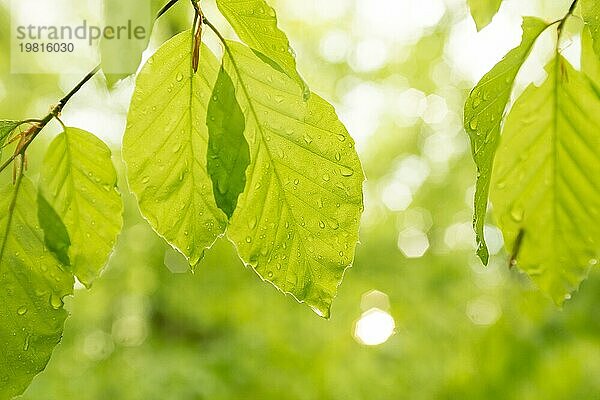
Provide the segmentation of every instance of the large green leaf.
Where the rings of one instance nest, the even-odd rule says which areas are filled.
[[[498,11],[503,0],[468,0],[469,9],[474,20],[478,31],[482,29],[490,23],[495,15]]]
[[[191,67],[192,32],[188,30],[170,39],[150,58],[138,76],[129,113],[123,145],[123,155],[128,167],[128,178],[131,189],[136,194],[141,211],[156,231],[186,256],[192,266],[202,258],[205,247],[210,247],[225,230],[226,216],[215,204],[211,181],[206,170],[208,131],[206,123],[207,108],[219,67],[218,62],[207,47],[202,47],[199,73],[194,74]]]
[[[593,48],[599,58],[600,56],[600,3],[596,0],[581,0],[581,10],[583,18],[591,33],[593,41]]]
[[[478,248],[477,252],[483,263],[487,265],[489,254],[484,236],[484,228],[492,168],[500,134],[501,125],[505,110],[509,101],[515,79],[519,70],[529,54],[537,38],[547,27],[546,23],[536,18],[526,17],[523,21],[523,37],[520,45],[511,51],[483,77],[471,92],[466,102],[464,112],[464,126],[470,138],[473,157],[477,166],[477,180],[474,204],[475,209],[473,222],[477,238]]]
[[[84,285],[89,286],[107,262],[122,226],[122,202],[117,187],[117,175],[111,160],[111,152],[105,144],[91,133],[75,128],[68,128],[57,136],[50,145],[45,156],[41,176],[41,191],[50,204],[61,218],[67,229],[70,240],[69,257],[73,272]]]
[[[0,191],[0,303],[0,343],[2,347],[0,354],[0,399],[9,399],[22,393],[36,374],[44,369],[54,348],[60,341],[67,312],[63,309],[62,298],[72,293],[73,278],[44,246],[43,231],[38,227],[36,192],[32,184],[27,178],[22,178],[16,186],[10,185]]]
[[[302,92],[292,79],[274,69],[243,44],[228,41],[224,65],[236,85],[238,101],[246,113],[246,137],[250,145],[251,164],[247,171],[247,187],[239,199],[228,233],[244,262],[256,270],[260,276],[283,291],[308,304],[322,316],[329,316],[331,302],[346,270],[352,263],[358,236],[359,219],[363,208],[362,190],[363,172],[351,138],[337,117],[332,106],[314,93],[307,102],[303,101]]]
[[[515,104],[506,121],[493,176],[492,204],[507,245],[511,250],[521,230],[523,241],[516,259],[519,267],[530,275],[543,291],[550,295],[556,303],[562,303],[587,275],[589,267],[597,262],[600,246],[600,159],[598,151],[600,146],[600,99],[597,91],[586,76],[576,70],[560,55],[548,68],[548,78],[541,87],[530,86]]]
[[[237,101],[232,80],[222,67],[219,72],[211,100],[209,104],[206,122],[209,134],[207,169],[213,183],[213,188],[217,205],[231,218],[237,204],[238,197],[244,189],[246,181],[245,172],[250,162],[250,157],[248,144],[244,136],[245,124],[244,115]]]
[[[20,121],[4,120],[0,120],[0,159],[1,159],[3,147],[11,133],[20,125]]]
[[[241,40],[251,48],[261,53],[269,59],[275,62],[287,76],[296,81],[304,89],[303,96],[308,97],[308,88],[297,71],[295,56],[285,33],[279,29],[275,10],[264,0],[216,0],[218,8],[230,23]]]

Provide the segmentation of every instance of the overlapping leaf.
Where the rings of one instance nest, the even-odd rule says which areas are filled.
[[[0,160],[2,155],[3,147],[11,133],[20,125],[20,121],[4,120],[0,120]]]
[[[514,246],[517,237],[522,230],[523,240],[517,258],[518,266],[532,277],[542,290],[548,294],[560,305],[586,276],[590,266],[597,263],[600,247],[600,157],[598,151],[600,147],[600,102],[599,93],[586,76],[576,70],[560,55],[548,68],[548,78],[541,87],[530,86],[515,104],[506,121],[494,169],[492,199],[494,211],[509,249]]]
[[[246,190],[240,197],[227,234],[235,244],[242,259],[256,270],[262,278],[309,305],[322,316],[329,316],[331,302],[347,267],[351,265],[358,236],[359,219],[363,209],[362,196],[363,172],[351,138],[337,117],[332,106],[314,93],[306,103],[302,98],[302,91],[292,79],[272,68],[247,47],[235,42],[227,42],[225,66],[236,86],[238,101],[246,113],[246,138],[250,144],[251,164],[248,169]]]
[[[206,121],[209,133],[207,169],[212,180],[216,203],[230,219],[236,207],[238,197],[244,190],[246,182],[245,172],[250,162],[250,157],[248,144],[244,136],[245,126],[245,118],[236,98],[233,82],[225,70],[221,67],[208,108]]]
[[[0,399],[9,399],[22,393],[36,374],[44,369],[54,348],[60,340],[67,314],[62,305],[62,298],[72,293],[73,278],[44,246],[43,231],[38,227],[37,214],[36,190],[27,178],[23,178],[16,186],[10,185],[0,191],[0,303],[0,341],[2,348],[0,355]]]
[[[89,286],[106,263],[115,243],[122,226],[122,201],[116,187],[117,175],[111,160],[111,152],[105,144],[89,132],[74,128],[67,128],[64,132],[57,136],[48,148],[44,161],[41,177],[41,192],[66,226],[71,243],[68,253],[73,272],[84,285]],[[43,215],[50,218],[49,213]]]
[[[211,181],[206,170],[208,131],[206,123],[207,108],[216,79],[219,66],[215,58],[206,47],[202,47],[199,73],[194,75],[191,66],[192,32],[186,31],[170,39],[150,58],[138,76],[129,113],[123,146],[123,155],[127,164],[130,187],[137,197],[140,208],[155,230],[187,257],[191,265],[195,265],[202,257],[205,249],[213,244],[217,237],[224,233],[227,217],[215,204]]]
[[[261,53],[277,64],[286,75],[297,82],[304,90],[303,96],[308,97],[308,87],[297,72],[295,56],[290,46],[289,41],[285,33],[279,29],[275,10],[264,0],[216,0],[218,8],[230,23],[241,40],[251,48]]]
[[[477,30],[481,30],[490,23],[495,15],[498,11],[503,0],[468,0],[468,3],[471,14],[476,24]]]
[[[537,38],[546,28],[547,24],[537,18],[525,17],[523,23],[523,35],[521,43],[518,47],[512,50],[490,71],[482,78],[470,94],[466,102],[464,112],[464,126],[470,138],[473,156],[477,167],[478,174],[474,204],[475,209],[473,222],[477,237],[478,248],[477,252],[483,263],[487,264],[489,254],[483,233],[487,208],[490,181],[493,164],[500,134],[501,125],[505,110],[509,101],[515,78],[523,63],[529,54]]]

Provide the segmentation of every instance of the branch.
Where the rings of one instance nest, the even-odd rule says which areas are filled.
[[[12,156],[0,166],[0,172],[4,171],[18,156],[22,155],[24,160],[25,152],[31,143],[48,123],[54,118],[58,118],[63,109],[72,97],[74,95],[100,70],[100,64],[91,71],[66,95],[59,101],[43,119],[30,119],[20,122],[23,124],[30,123],[31,125],[26,131],[20,134],[21,138],[18,143]]]

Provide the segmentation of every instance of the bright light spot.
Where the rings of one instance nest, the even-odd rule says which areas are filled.
[[[361,318],[356,322],[354,336],[359,343],[372,346],[384,343],[393,335],[395,327],[395,322],[392,316],[388,313],[377,308],[372,308],[362,314]]]
[[[347,127],[351,135],[357,143],[357,148],[366,143],[367,139],[374,134],[379,125],[385,104],[385,96],[380,87],[369,83],[360,83],[353,88],[344,96],[342,105],[340,108],[340,115]]]
[[[188,260],[182,254],[177,251],[173,249],[166,249],[164,257],[164,263],[167,268],[173,273],[186,273],[190,270],[190,266]]]
[[[133,347],[141,345],[146,339],[148,332],[146,321],[141,316],[133,315],[123,317],[115,320],[112,326],[112,336],[115,342],[124,346]]]
[[[484,228],[484,234],[489,252],[492,255],[496,254],[503,248],[504,244],[503,236],[501,232],[497,227],[486,225]]]
[[[356,12],[357,18],[357,29],[362,30],[366,34],[373,34],[407,44],[416,42],[424,33],[424,29],[436,25],[445,13],[445,6],[442,0],[401,1],[397,0],[358,0]]]
[[[405,157],[399,162],[394,174],[395,181],[402,183],[408,186],[414,194],[423,184],[430,174],[430,169],[428,163],[420,157],[415,155],[411,155],[406,157]]]
[[[401,116],[407,119],[406,124],[413,125],[416,119],[422,116],[427,107],[427,100],[424,93],[414,88],[410,88],[399,94],[396,100],[397,112]]]
[[[409,207],[413,200],[412,193],[409,187],[403,184],[396,182],[392,182],[383,189],[382,196],[382,200],[385,205],[389,210],[394,211],[401,211],[405,210]]]
[[[446,101],[444,98],[434,94],[427,96],[427,105],[422,117],[424,121],[428,124],[438,124],[444,121],[448,113],[448,109]]]
[[[390,307],[390,303],[389,298],[387,294],[378,290],[373,289],[363,294],[361,298],[361,310],[368,310],[376,308],[380,310],[388,310]]]
[[[465,222],[463,223],[456,223],[446,228],[444,236],[444,244],[450,249],[455,250],[462,249],[464,250],[469,249],[473,249],[476,247],[475,236],[471,222]]]
[[[423,231],[413,228],[408,228],[402,231],[401,231],[398,237],[398,247],[407,258],[418,258],[423,256],[428,249],[430,244],[427,235]]]
[[[386,44],[382,40],[374,39],[367,39],[360,42],[359,41],[352,58],[348,61],[352,69],[358,72],[369,72],[377,70],[383,67],[387,61],[388,57],[388,50]]]
[[[500,306],[494,301],[487,298],[482,297],[468,302],[466,309],[466,314],[473,323],[477,325],[492,325],[498,320],[501,314]]]
[[[83,347],[83,353],[90,359],[95,361],[99,361],[107,358],[114,350],[114,344],[111,336],[101,330],[97,330],[87,335],[84,340]]]
[[[324,59],[331,63],[339,63],[345,61],[351,45],[351,39],[346,32],[339,30],[334,30],[327,33],[322,39],[320,43],[320,53]]]

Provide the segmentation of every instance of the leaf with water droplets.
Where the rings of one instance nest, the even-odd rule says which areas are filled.
[[[235,88],[231,79],[224,69],[220,68],[213,94],[208,106],[206,123],[208,128],[209,135],[207,169],[213,183],[213,190],[217,206],[230,218],[235,210],[239,195],[243,192],[246,182],[245,172],[250,162],[250,157],[248,144],[244,136],[245,124],[244,116],[235,96]]]
[[[248,185],[240,197],[228,230],[228,236],[235,244],[242,259],[265,280],[310,306],[321,316],[329,317],[331,303],[345,271],[352,263],[358,236],[359,221],[363,208],[362,185],[364,178],[363,171],[351,138],[330,104],[314,93],[305,103],[300,88],[285,74],[275,71],[246,46],[228,41],[224,64],[234,82],[239,103],[246,112],[246,138],[250,146],[251,162],[246,174]]]
[[[491,196],[494,213],[510,252],[515,245],[520,231],[524,232],[516,260],[518,267],[530,275],[543,292],[547,293],[558,305],[568,298],[586,276],[590,267],[600,254],[600,157],[597,150],[600,146],[600,93],[586,76],[572,67],[564,57],[560,56],[547,67],[548,77],[541,87],[530,85],[516,102],[507,118],[495,163]]]
[[[266,57],[262,58],[267,63],[275,63],[275,67],[297,82],[303,90],[303,94],[306,99],[309,94],[309,89],[297,71],[295,56],[292,51],[286,34],[279,29],[275,10],[264,0],[216,0],[219,9],[233,27],[240,39],[250,47]]]
[[[475,23],[478,31],[482,29],[490,23],[498,11],[503,0],[468,0],[469,9]]]
[[[464,126],[470,138],[473,157],[478,170],[474,205],[475,209],[473,223],[477,238],[478,248],[477,252],[483,263],[487,265],[489,254],[484,236],[484,227],[492,168],[500,134],[501,125],[505,110],[509,101],[516,75],[529,54],[537,38],[547,27],[546,23],[536,18],[526,17],[523,21],[523,35],[521,43],[518,47],[512,50],[482,78],[469,95],[464,108]]]
[[[600,3],[596,0],[581,0],[581,13],[584,20],[591,34],[593,41],[593,48],[596,53],[597,57],[600,57]]]
[[[61,339],[64,322],[68,313],[63,309],[61,299],[66,296],[72,294],[73,278],[44,245],[44,234],[37,224],[37,193],[32,183],[25,176],[16,186],[10,185],[0,191],[0,304],[0,341],[2,348],[0,355],[0,399],[9,399],[22,393],[36,375],[44,369],[54,348]]]
[[[219,67],[218,62],[207,47],[203,47],[200,53],[200,69],[202,73],[194,74],[191,68],[192,48],[192,32],[188,30],[167,41],[148,61],[139,74],[130,107],[123,145],[123,156],[127,166],[129,184],[136,196],[141,211],[156,231],[188,258],[190,265],[195,265],[203,257],[204,249],[210,247],[225,230],[227,217],[216,205],[212,188],[212,183],[206,169],[207,159],[208,128],[206,122],[207,110]]]
[[[112,162],[110,149],[93,134],[76,128],[68,128],[57,136],[49,146],[45,156],[41,176],[40,191],[51,206],[62,220],[70,238],[69,257],[73,272],[84,285],[90,286],[106,263],[115,243],[122,226],[122,202],[117,187],[117,174]],[[42,227],[48,223],[44,218],[50,218],[50,214],[44,213],[39,216]]]

